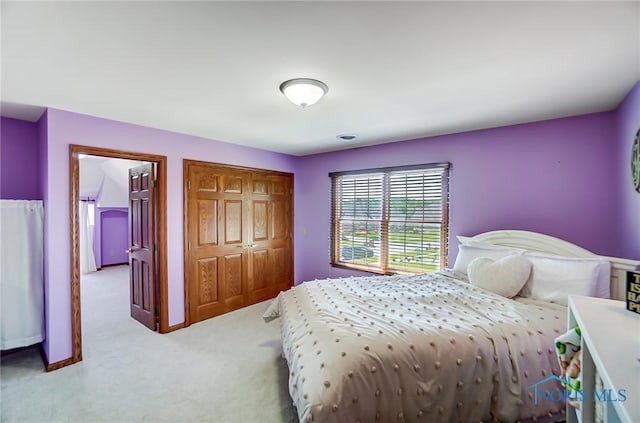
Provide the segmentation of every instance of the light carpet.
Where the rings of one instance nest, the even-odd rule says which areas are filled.
[[[37,348],[31,348],[4,356],[1,365],[1,422],[295,422],[297,417],[288,392],[286,363],[281,357],[280,328],[277,320],[266,325],[261,317],[270,302],[264,302],[163,335],[151,331],[129,317],[128,266],[119,266],[84,276],[81,283],[82,301],[83,361],[49,373],[45,373]]]

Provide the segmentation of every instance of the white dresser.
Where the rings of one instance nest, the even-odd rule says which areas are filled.
[[[640,423],[640,315],[626,310],[625,302],[605,299],[577,296],[569,296],[568,327],[580,326],[582,333],[582,390],[584,394],[584,400],[579,411],[568,404],[567,423],[581,422],[588,423],[595,421],[595,404],[602,408],[604,421],[608,423],[617,422]],[[603,384],[602,389],[597,390],[597,397],[594,393],[596,368]],[[621,401],[625,396],[627,400]]]

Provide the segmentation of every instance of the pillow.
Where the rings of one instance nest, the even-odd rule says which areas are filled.
[[[609,299],[611,296],[610,290],[611,284],[611,262],[607,260],[602,259],[598,259],[599,263],[599,268],[597,278],[597,287],[594,296],[600,298],[605,298]]]
[[[471,237],[460,236],[456,236],[459,245],[469,245],[475,243]]]
[[[610,262],[599,258],[575,258],[528,253],[524,254],[532,264],[532,273],[527,283],[523,288],[521,295],[535,299],[567,305],[569,295],[595,296],[605,298],[609,298],[610,272]]]
[[[459,249],[454,266],[453,270],[466,274],[469,263],[474,259],[480,257],[490,258],[495,260],[513,254],[523,254],[524,250],[506,247],[496,246],[485,244],[479,245],[476,244],[472,245],[459,245]]]
[[[496,260],[484,257],[475,258],[469,263],[468,270],[469,280],[472,285],[488,290],[504,297],[511,298],[518,294],[527,281],[530,275],[532,265],[523,255],[513,254]]]

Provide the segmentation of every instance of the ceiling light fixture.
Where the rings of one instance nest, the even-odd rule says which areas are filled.
[[[303,108],[317,103],[328,91],[328,86],[324,83],[318,80],[302,78],[298,78],[285,81],[280,86],[280,90],[289,101]]]

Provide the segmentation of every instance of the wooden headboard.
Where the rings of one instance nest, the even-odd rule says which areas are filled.
[[[600,258],[611,262],[611,280],[610,291],[612,299],[624,300],[626,288],[626,271],[634,271],[640,265],[640,261],[614,257],[600,256],[569,242],[551,236],[533,232],[517,230],[498,230],[484,233],[471,237],[458,236],[458,240],[462,243],[473,241],[482,242],[504,246],[520,248],[528,251],[577,258]]]

